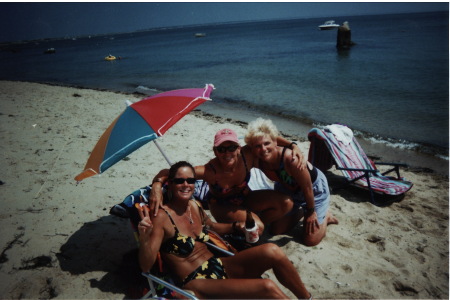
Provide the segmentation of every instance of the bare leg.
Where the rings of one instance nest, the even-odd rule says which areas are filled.
[[[287,232],[297,225],[303,214],[301,209],[296,210],[298,211],[293,212],[290,214],[285,216],[278,220],[271,223],[270,226],[269,230],[270,234],[275,235],[282,234]]]
[[[297,271],[294,266],[283,251],[276,245],[271,243],[267,243],[241,251],[234,256],[221,258],[227,273],[230,278],[258,278],[267,270],[272,269],[279,282],[291,291],[297,297],[301,299],[308,299],[310,295],[306,289]]]
[[[235,221],[241,222],[245,222],[246,218],[246,211],[244,207],[240,206],[224,204],[220,204],[214,200],[209,203],[209,208],[212,215],[217,222],[222,223],[231,223]],[[259,229],[259,234],[262,235],[265,227],[259,216],[254,213],[252,213],[254,219]]]
[[[286,299],[288,298],[273,281],[266,279],[207,279],[196,279],[185,285],[184,288],[191,290],[201,299],[270,299]]]
[[[313,234],[308,234],[304,233],[303,242],[306,246],[315,246],[321,242],[321,241],[326,235],[327,226],[330,224],[337,224],[339,223],[337,219],[329,212],[327,212],[324,222],[321,224],[319,230],[318,230]]]
[[[285,194],[271,190],[260,190],[251,192],[247,197],[247,206],[251,210],[259,213],[264,224],[271,224],[271,234],[280,234],[286,232],[296,225],[301,216],[300,216],[295,213],[289,216],[285,216],[292,210],[294,204],[290,197]]]

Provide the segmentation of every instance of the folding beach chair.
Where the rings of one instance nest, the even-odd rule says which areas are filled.
[[[407,165],[399,163],[386,163],[372,162],[366,155],[357,141],[353,136],[353,132],[347,127],[342,125],[335,124],[326,127],[322,130],[314,128],[308,133],[308,138],[311,143],[309,151],[308,159],[311,163],[322,171],[326,171],[335,165],[337,170],[341,170],[344,176],[348,181],[346,185],[352,184],[370,191],[370,198],[372,203],[375,204],[374,192],[380,194],[390,195],[394,196],[403,194],[412,188],[413,184],[400,176],[399,166],[406,167]],[[382,173],[376,168],[375,164],[382,165],[389,165],[393,167]],[[396,172],[397,177],[385,176],[385,175],[394,171]]]
[[[141,273],[148,281],[148,292],[141,299],[177,299],[181,296],[190,299],[197,299],[193,294],[176,286],[165,269],[161,258],[158,252],[157,259],[151,271]],[[139,246],[139,240],[137,226],[140,220],[140,216],[134,204],[146,203],[147,205],[151,189],[150,185],[135,191],[129,195],[119,204],[113,206],[110,211],[110,214],[123,218],[129,219],[131,224],[136,242]],[[209,231],[210,241],[206,243],[210,250],[218,256],[232,256],[236,252],[235,248],[213,231]],[[208,185],[199,179],[196,183],[194,198],[198,201],[202,201],[205,194],[206,194]]]

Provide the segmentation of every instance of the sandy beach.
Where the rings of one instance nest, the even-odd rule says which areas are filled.
[[[112,121],[125,108],[125,100],[138,101],[143,96],[31,83],[0,81],[1,166],[3,171],[1,176],[0,247],[0,298],[5,299],[41,298],[78,299],[120,299],[132,297],[131,291],[139,272],[134,263],[136,245],[128,221],[109,215],[109,209],[133,191],[148,184],[157,172],[168,165],[153,143],[144,146],[99,176],[86,179],[77,185],[73,178],[83,170],[89,154],[100,136]],[[329,227],[326,238],[316,247],[308,248],[298,243],[299,225],[287,234],[278,236],[263,236],[264,240],[276,243],[285,251],[300,273],[305,284],[315,298],[352,299],[449,299],[449,245],[448,238],[449,192],[448,177],[428,170],[424,167],[402,170],[403,176],[414,183],[414,187],[402,198],[385,207],[378,207],[370,203],[368,193],[355,188],[340,190],[331,196],[331,210],[341,223]],[[245,124],[195,111],[184,118],[158,140],[172,161],[186,160],[196,165],[204,163],[212,157],[212,140],[216,131],[225,127],[232,128],[242,137],[245,132]],[[341,182],[342,176],[337,170],[331,170],[327,175],[331,185]],[[309,142],[299,142],[302,152],[307,156]],[[269,271],[265,277],[276,278]]]

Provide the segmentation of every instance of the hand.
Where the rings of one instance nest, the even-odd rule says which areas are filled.
[[[152,187],[149,199],[149,209],[154,212],[154,216],[157,216],[159,208],[162,207],[163,199],[161,183],[157,183],[152,185]]]
[[[237,221],[236,222],[235,224],[234,222],[233,229],[233,233],[240,234],[245,234],[245,223]]]
[[[151,233],[153,229],[153,224],[150,218],[150,210],[148,206],[146,205],[142,205],[136,202],[135,206],[138,211],[141,220],[138,224],[138,228],[139,236],[144,238],[150,236]]]
[[[316,231],[320,229],[320,225],[318,221],[318,218],[316,212],[314,212],[308,216],[305,216],[305,220],[306,234],[310,235],[315,233]]]
[[[292,155],[291,159],[293,163],[293,165],[302,170],[306,167],[307,161],[305,158],[297,145],[293,145],[292,150]]]

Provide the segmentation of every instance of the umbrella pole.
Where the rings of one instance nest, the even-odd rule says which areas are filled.
[[[172,163],[163,150],[157,141],[158,140],[153,140],[153,141],[166,160],[171,167],[173,163]]]

